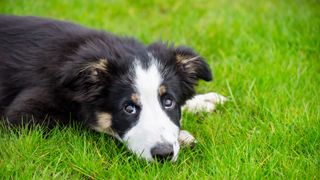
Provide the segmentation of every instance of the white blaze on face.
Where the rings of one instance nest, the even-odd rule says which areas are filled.
[[[161,76],[155,64],[151,64],[147,69],[143,69],[140,65],[135,65],[135,75],[136,73],[135,85],[139,98],[141,105],[141,110],[137,124],[133,127],[124,135],[123,140],[126,141],[128,148],[135,153],[148,160],[153,160],[151,153],[151,149],[160,143],[167,143],[172,144],[174,150],[174,154],[173,161],[177,159],[179,148],[178,138],[179,132],[179,127],[173,123],[162,108],[160,103],[159,96],[159,88],[161,84],[162,80]]]

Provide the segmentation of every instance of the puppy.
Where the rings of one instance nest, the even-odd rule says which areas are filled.
[[[69,123],[73,120],[78,121],[97,131],[109,134],[124,142],[131,151],[149,161],[156,159],[176,161],[181,145],[194,143],[194,137],[186,131],[180,131],[181,121],[181,107],[186,104],[185,108],[194,111],[201,110],[212,111],[216,103],[225,101],[224,97],[214,93],[196,96],[194,87],[200,79],[207,81],[212,80],[212,75],[208,65],[203,58],[190,48],[182,46],[175,47],[159,42],[146,46],[134,39],[125,37],[119,37],[106,32],[89,29],[67,22],[35,17],[23,17],[0,15],[0,113],[9,125],[20,125],[27,123],[44,124],[50,126]]]

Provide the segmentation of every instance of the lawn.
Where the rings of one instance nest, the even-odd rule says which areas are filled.
[[[54,0],[47,1],[35,0],[0,0],[0,13],[22,15],[34,15],[72,21],[93,28],[106,30],[119,35],[133,36],[147,44],[160,39],[193,47],[207,60],[213,69],[215,80],[209,83],[201,82],[197,88],[199,93],[214,91],[227,96],[230,101],[225,105],[218,108],[216,112],[195,114],[185,113],[183,127],[195,135],[199,142],[195,149],[182,149],[177,163],[147,163],[140,160],[126,150],[124,146],[107,136],[76,126],[55,129],[48,133],[40,128],[29,129],[25,128],[15,132],[0,128],[0,179],[53,179],[75,179],[82,178],[111,179],[223,179],[320,179],[320,37],[320,2],[308,0],[259,1],[251,0],[230,1],[226,0],[198,1],[132,1],[112,0],[108,1]]]

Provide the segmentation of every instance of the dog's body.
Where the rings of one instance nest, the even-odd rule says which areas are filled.
[[[68,123],[72,120],[77,120],[95,130],[110,134],[127,143],[129,149],[146,159],[152,160],[156,157],[169,157],[175,160],[180,147],[178,141],[181,116],[181,106],[195,95],[194,87],[199,79],[211,80],[211,73],[209,67],[199,55],[189,48],[185,47],[170,47],[161,43],[155,43],[146,47],[134,39],[118,37],[105,32],[88,29],[71,23],[34,17],[0,16],[0,113],[9,124],[16,125],[29,122],[53,126],[58,122],[64,124]],[[215,103],[203,100],[205,108]],[[218,99],[213,97],[207,97],[212,100]]]

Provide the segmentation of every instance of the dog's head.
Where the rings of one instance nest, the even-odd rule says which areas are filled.
[[[82,113],[90,127],[100,132],[104,132],[112,135],[121,141],[126,143],[127,147],[136,154],[147,160],[162,159],[167,159],[176,160],[180,147],[178,141],[181,119],[181,107],[187,99],[191,98],[195,93],[194,87],[199,79],[210,81],[212,77],[209,67],[202,58],[191,49],[186,47],[176,47],[168,46],[162,43],[156,43],[151,45],[146,48],[139,44],[132,44],[126,47],[116,48],[110,50],[110,47],[102,42],[96,42],[81,48],[73,58],[73,62],[63,68],[64,76],[62,79],[62,83],[71,90],[73,98],[82,105]]]

